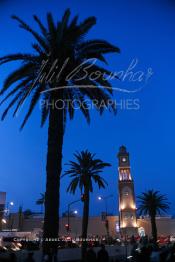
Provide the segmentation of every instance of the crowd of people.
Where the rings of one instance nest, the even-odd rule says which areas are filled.
[[[175,244],[171,245],[168,245],[160,247],[157,245],[147,244],[149,245],[145,245],[139,248],[138,247],[137,245],[133,246],[133,248],[131,252],[130,261],[135,262],[175,262]]]
[[[86,253],[86,262],[108,262],[109,260],[109,255],[106,249],[105,250],[105,245],[101,245],[101,248],[96,255],[95,250],[94,252],[93,247],[89,248]]]
[[[135,239],[133,236],[131,239],[131,247],[132,245],[131,253],[129,259],[132,262],[175,262],[175,244],[173,244],[169,242],[163,245],[159,245],[158,242],[156,244],[153,239],[147,237],[149,236],[144,236],[146,237],[142,237],[139,242],[135,241]]]
[[[94,246],[91,246],[87,249],[85,258],[85,262],[121,262],[125,261],[136,262],[175,262],[175,242],[174,244],[170,243],[163,246],[156,245],[153,241],[149,240],[147,237],[143,237],[139,242],[134,240],[134,238],[131,239],[130,243],[126,242],[122,243],[125,244],[126,252],[124,256],[119,258],[111,258],[104,244],[101,244],[101,246],[98,252],[95,252]],[[36,262],[33,257],[34,253],[33,252],[29,252],[24,262]],[[18,262],[15,253],[11,253],[9,257],[9,262]],[[43,261],[53,261],[53,259],[50,260],[49,258],[45,257],[44,256]]]
[[[126,255],[121,258],[113,258],[109,260],[109,255],[106,249],[105,250],[105,245],[101,245],[101,249],[99,250],[97,254],[96,253],[93,248],[94,247],[90,247],[87,251],[86,256],[86,262],[106,262],[110,261],[115,262],[121,262],[125,261],[136,262],[175,262],[175,243],[173,244],[170,243],[161,247],[156,244],[152,241],[147,239],[147,237],[145,237],[139,242],[137,242],[132,240],[130,244],[131,250],[130,254],[128,254],[127,250],[129,247],[128,243],[125,243],[126,247]]]
[[[16,254],[12,252],[12,253],[9,254],[9,258],[3,258],[5,259],[1,258],[0,257],[0,261],[3,262],[18,262],[18,260]],[[34,253],[33,252],[29,252],[25,260],[23,261],[26,262],[36,262],[33,257]]]

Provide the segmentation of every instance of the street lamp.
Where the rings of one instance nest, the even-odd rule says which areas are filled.
[[[3,224],[7,224],[7,223],[6,219],[2,219],[1,221]]]
[[[5,218],[3,218],[3,216],[8,217],[8,223],[9,225],[10,215],[10,206],[11,208],[14,204],[14,202],[12,201],[8,202],[7,201],[6,208],[4,204],[2,209],[1,207],[0,214],[0,229],[1,231],[2,224],[7,224],[7,222]]]
[[[107,201],[108,199],[113,197],[112,193],[111,195],[108,195],[104,197],[100,196],[98,198],[99,201],[103,200],[105,203],[106,216],[105,225],[107,233],[107,237],[109,241],[109,222],[107,217],[108,215]]]
[[[7,211],[8,212],[10,213],[10,207],[11,209],[14,205],[14,202],[13,201],[7,202],[6,208],[7,207],[6,209]]]
[[[80,199],[73,201],[68,204],[67,215],[67,227],[66,227],[68,234],[70,231],[70,207],[74,204],[82,200]],[[72,213],[77,214],[78,214],[78,211],[76,210]]]
[[[108,210],[107,205],[107,201],[108,199],[113,197],[112,193],[111,195],[108,195],[104,197],[100,196],[98,196],[98,200],[101,201],[101,200],[105,202],[105,203],[106,217],[108,212],[107,208]]]
[[[7,202],[7,206],[8,218],[8,225],[12,232],[13,226],[13,221],[14,223],[13,219],[14,220],[13,218],[11,219],[10,209],[14,206],[14,202],[13,201]],[[11,222],[11,226],[10,224],[10,220],[12,220]]]

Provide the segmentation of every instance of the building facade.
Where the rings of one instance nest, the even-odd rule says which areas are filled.
[[[12,221],[3,226],[3,230],[17,231],[26,232],[31,232],[31,235],[39,234],[42,233],[44,219],[43,215],[32,215],[27,218],[23,217],[22,220],[21,231],[19,228],[19,215],[17,214],[13,214]],[[156,220],[157,228],[158,232],[158,236],[163,236],[165,237],[170,235],[175,237],[175,220],[171,217],[157,217]],[[93,217],[89,217],[88,236],[100,236],[98,237],[106,236],[106,230],[105,221],[102,220],[101,216],[95,216]],[[78,217],[70,217],[70,230],[71,228],[70,235],[73,237],[77,237],[81,236],[82,218],[77,216]],[[119,222],[119,216],[108,216],[109,230],[109,235],[113,237],[120,237],[120,234],[118,230],[117,226]],[[151,236],[151,224],[149,218],[145,217],[146,218],[141,218],[137,219],[137,223],[138,229],[143,228],[146,235]],[[67,217],[61,217],[59,223],[59,229],[60,227],[59,234],[61,236],[65,236],[68,234],[65,226],[67,223]],[[13,221],[13,224],[10,223]]]

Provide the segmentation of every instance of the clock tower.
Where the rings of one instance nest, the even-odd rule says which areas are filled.
[[[119,192],[119,212],[120,230],[121,234],[131,236],[136,234],[137,232],[137,228],[136,209],[135,198],[134,187],[134,183],[131,175],[130,164],[129,154],[127,151],[125,146],[121,146],[119,150],[118,157],[119,164],[118,168],[119,178],[118,182]]]

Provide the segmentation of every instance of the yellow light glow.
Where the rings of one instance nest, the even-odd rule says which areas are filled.
[[[125,228],[126,227],[126,223],[124,222],[122,222],[121,228]]]
[[[124,209],[125,209],[126,206],[123,204],[122,203],[120,207],[122,211]]]
[[[135,221],[133,224],[133,227],[137,227],[137,223]]]
[[[1,220],[3,224],[7,224],[7,223],[6,219],[3,219]]]
[[[130,207],[134,210],[136,209],[136,206],[133,204],[132,203]]]

